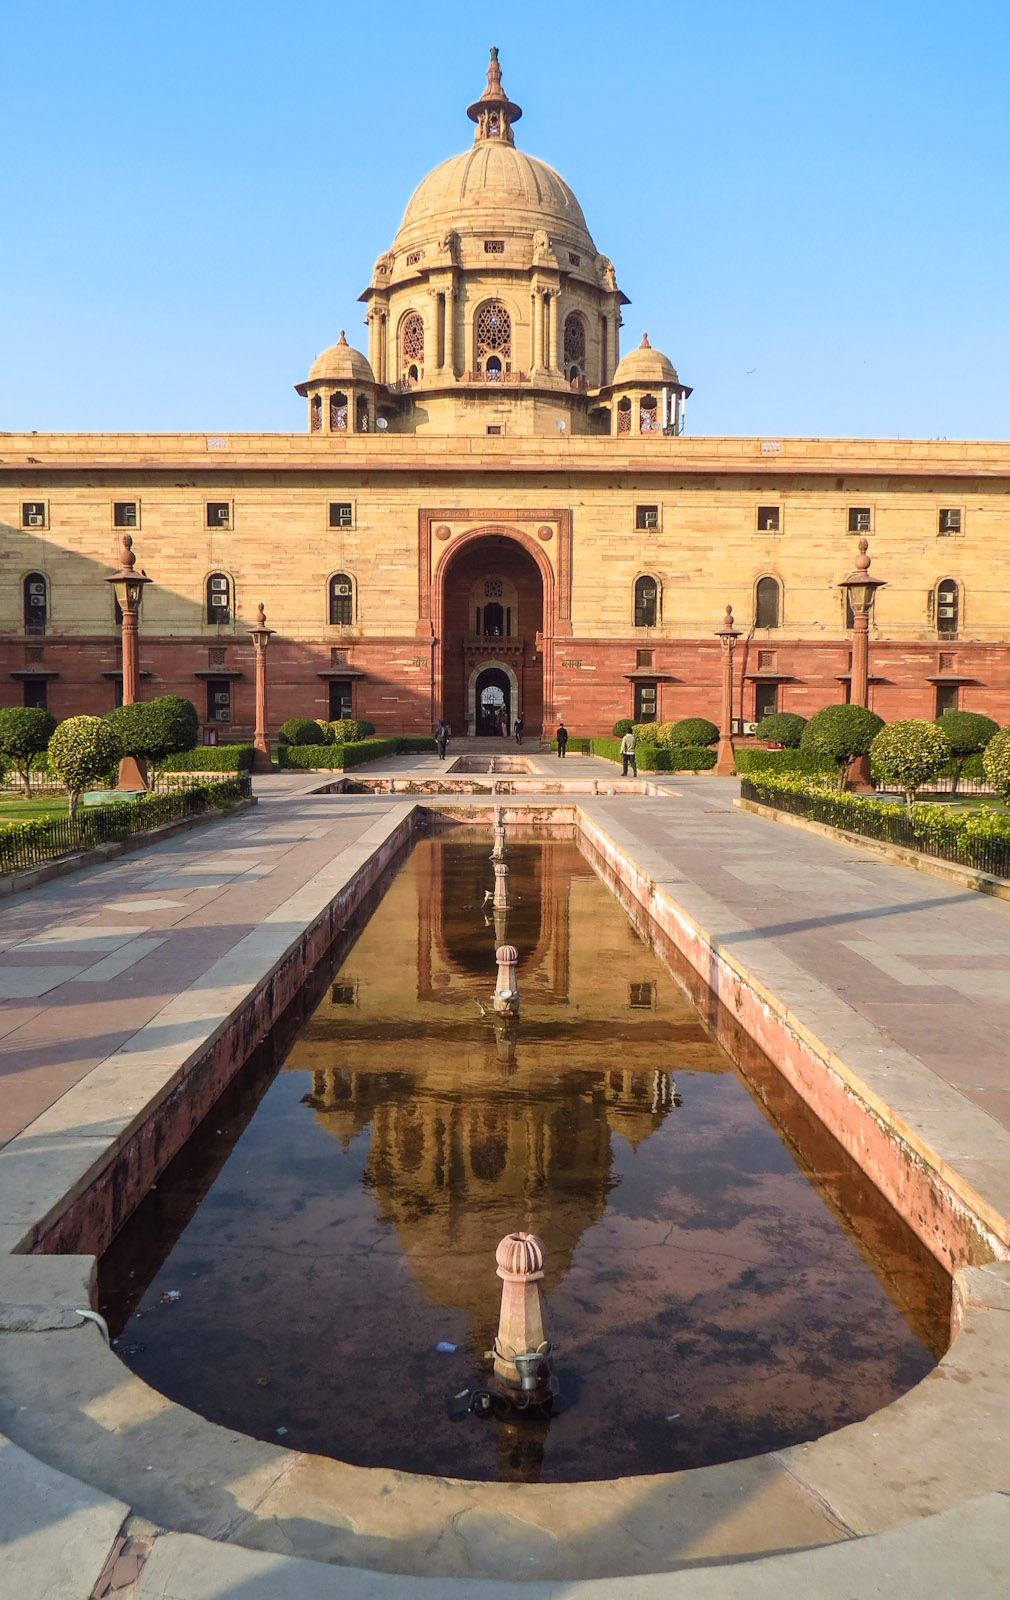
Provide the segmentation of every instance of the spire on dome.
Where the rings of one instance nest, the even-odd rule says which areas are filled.
[[[495,140],[514,145],[512,124],[522,116],[522,110],[517,104],[509,100],[503,89],[497,47],[491,47],[486,87],[481,97],[467,108],[467,116],[476,123],[475,143],[487,140]]]
[[[647,332],[643,332],[641,344],[639,348],[646,349],[651,349],[651,347]]]

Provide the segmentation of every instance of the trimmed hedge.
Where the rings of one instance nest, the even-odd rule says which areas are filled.
[[[758,726],[756,736],[760,739],[792,749],[798,748],[807,719],[796,713],[784,712],[774,712],[765,714]]]
[[[631,718],[622,718],[616,722],[611,731],[611,735],[619,739],[626,733],[631,730],[634,724]]]
[[[281,724],[278,730],[278,738],[281,746],[323,745],[327,742],[322,725],[315,719],[296,717],[291,717]]]
[[[759,772],[790,773],[811,775],[835,775],[837,770],[834,762],[815,751],[791,748],[774,750],[758,747],[741,747],[734,752],[737,775],[748,775]]]
[[[658,771],[667,772],[708,770],[716,765],[716,752],[701,746],[660,747],[640,740],[635,751],[636,764],[640,771]],[[569,751],[582,745],[582,753],[588,753],[616,763],[621,761],[620,740],[613,738],[594,738],[589,740],[569,741]]]
[[[434,753],[436,749],[434,738],[428,735],[400,735],[387,738],[370,738],[350,743],[326,745],[281,745],[278,749],[278,765],[283,768],[297,768],[303,770],[345,770],[396,754],[407,753]]]
[[[211,771],[232,772],[245,772],[251,769],[254,751],[253,744],[232,744],[213,746],[200,746],[168,756],[158,762],[158,771],[163,772]]]

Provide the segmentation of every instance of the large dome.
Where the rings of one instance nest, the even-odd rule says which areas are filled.
[[[596,250],[580,206],[572,190],[552,167],[504,142],[481,141],[468,150],[441,163],[421,181],[410,198],[392,248],[395,253],[415,247],[446,231],[484,231],[497,226],[559,234],[569,246],[595,256]]]

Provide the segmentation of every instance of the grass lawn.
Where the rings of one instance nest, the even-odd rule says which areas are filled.
[[[13,822],[67,817],[68,811],[68,804],[66,796],[49,796],[27,799],[20,795],[5,796],[0,796],[0,826]]]

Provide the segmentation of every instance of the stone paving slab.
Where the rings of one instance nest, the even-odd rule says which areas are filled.
[[[129,1506],[41,1463],[0,1435],[0,1595],[11,1600],[83,1600],[90,1594],[129,1511]]]

